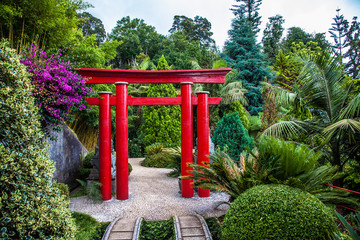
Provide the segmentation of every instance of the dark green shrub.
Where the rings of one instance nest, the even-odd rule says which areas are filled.
[[[129,140],[128,145],[129,151],[128,149],[129,153],[129,157],[134,158],[138,158],[143,157],[143,153],[140,143],[135,140]]]
[[[84,180],[88,177],[91,171],[91,168],[80,168],[79,171],[79,179]]]
[[[212,237],[212,240],[222,240],[221,231],[221,226],[219,221],[218,218],[214,217],[208,217],[210,218],[205,218],[206,223],[208,227]]]
[[[279,239],[283,240],[290,239],[292,240],[297,239],[301,240],[308,239],[329,239],[338,230],[329,209],[314,196],[298,189],[283,185],[271,185],[262,185],[251,188],[239,196],[231,205],[225,216],[222,231],[223,240],[246,239],[252,240],[257,239]]]
[[[79,240],[96,240],[101,239],[104,234],[106,229],[109,224],[109,222],[97,222],[94,218],[89,215],[83,213],[73,212],[72,211],[72,216],[75,220],[76,225],[78,229],[76,233],[76,239]]]
[[[158,153],[151,155],[143,160],[141,163],[142,166],[146,167],[165,168],[170,167],[168,166],[175,163],[175,162],[173,157],[167,153],[163,152],[159,152],[161,153]]]
[[[218,123],[215,131],[212,140],[217,147],[222,151],[226,148],[228,149],[228,152],[231,158],[235,160],[238,160],[242,151],[243,151],[245,146],[252,146],[253,138],[249,137],[248,132],[243,126],[240,120],[238,112],[229,114],[222,118],[220,122]]]
[[[158,221],[149,221],[143,220],[141,224],[140,234],[139,239],[142,240],[175,240],[175,233],[173,219],[168,219],[170,220]]]
[[[91,160],[95,154],[95,150],[94,150],[90,152],[84,157],[84,158],[82,162],[83,168],[90,168],[91,170],[92,166]]]
[[[0,234],[1,239],[74,239],[75,227],[68,206],[67,196],[63,194],[56,183],[52,178],[54,170],[54,164],[49,159],[46,146],[43,140],[44,136],[41,131],[38,110],[31,95],[32,87],[27,77],[28,75],[24,66],[19,61],[14,50],[10,49],[3,40],[0,44],[0,154]]]

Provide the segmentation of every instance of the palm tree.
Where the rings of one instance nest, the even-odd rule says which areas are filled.
[[[292,105],[311,112],[312,117],[304,120],[294,118],[286,121],[281,121],[272,125],[263,132],[264,135],[270,135],[280,137],[294,137],[299,136],[316,137],[321,140],[320,148],[325,152],[330,163],[335,166],[339,166],[339,171],[342,171],[344,165],[353,153],[360,150],[360,145],[358,135],[360,131],[360,93],[355,91],[352,85],[348,86],[345,83],[346,75],[338,61],[325,54],[316,56],[308,55],[299,56],[304,65],[297,82],[292,93],[273,85],[274,90],[277,94],[278,101],[284,105]],[[355,96],[351,100],[351,96]]]

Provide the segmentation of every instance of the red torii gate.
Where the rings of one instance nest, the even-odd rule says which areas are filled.
[[[193,83],[224,83],[226,74],[231,70],[230,68],[218,69],[182,70],[151,71],[133,70],[103,69],[94,69],[82,68],[77,71],[82,76],[87,78],[86,84],[116,84],[116,96],[110,96],[112,92],[99,92],[100,98],[87,98],[88,105],[99,105],[99,180],[102,185],[101,190],[102,196],[104,201],[111,199],[111,117],[110,106],[116,104],[116,199],[120,200],[124,200],[128,199],[128,105],[181,105],[181,176],[189,176],[192,169],[186,164],[193,162],[192,154],[193,148],[193,110],[192,105],[198,105],[197,117],[198,153],[198,160],[199,164],[210,161],[207,156],[209,153],[209,104],[217,104],[221,101],[221,97],[208,97],[209,92],[196,92],[197,96],[192,95],[192,87]],[[181,95],[176,97],[133,97],[128,94],[128,83],[155,83],[159,84],[172,83],[181,83]],[[189,198],[193,197],[192,179],[181,179],[182,184],[182,197]],[[200,189],[198,193],[200,197],[210,197],[210,189]]]

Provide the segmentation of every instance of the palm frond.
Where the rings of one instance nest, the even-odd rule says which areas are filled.
[[[328,142],[336,136],[346,136],[348,139],[350,143],[355,142],[356,142],[355,137],[356,135],[360,134],[360,122],[353,119],[342,119],[327,127],[323,130],[324,136],[325,134],[325,142]]]
[[[294,104],[295,99],[297,98],[297,94],[289,91],[278,86],[274,85],[273,85],[267,82],[262,82],[263,86],[266,87],[271,87],[273,90],[275,94],[275,98],[278,104],[279,104],[282,106],[288,106]]]
[[[344,93],[343,95],[344,90],[341,83],[345,76],[338,61],[329,57],[325,54],[316,56],[305,55],[300,56],[304,64],[304,66],[298,78],[301,85],[301,90],[299,94],[301,98],[305,99],[308,105],[323,111],[327,113],[328,117],[331,121],[338,115],[345,97]]]
[[[359,118],[360,116],[360,93],[356,95],[342,111],[340,117],[341,118]]]
[[[281,121],[276,123],[265,129],[262,135],[267,136],[272,136],[285,139],[289,137],[298,136],[302,133],[306,133],[307,132],[305,128],[301,126],[304,125],[308,125],[305,122],[297,120],[291,120],[287,121]]]
[[[225,104],[229,104],[234,101],[240,101],[241,104],[245,106],[248,104],[248,101],[246,96],[245,95],[247,92],[247,90],[243,87],[242,82],[238,81],[234,82],[232,82],[227,84],[221,91],[221,96],[223,97],[222,102]]]

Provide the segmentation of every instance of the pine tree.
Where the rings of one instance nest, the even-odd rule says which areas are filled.
[[[168,106],[161,105],[157,106],[145,106],[143,109],[143,116],[144,122],[141,129],[144,136],[145,146],[148,146],[156,142],[161,143],[179,143],[181,136],[181,111],[180,106]],[[177,96],[175,87],[171,84],[150,84],[150,85],[147,91],[147,97],[173,97]],[[158,62],[157,70],[169,70],[169,66],[164,56],[162,56]]]
[[[347,47],[348,48],[344,56],[348,61],[345,65],[347,72],[351,77],[355,79],[358,78],[359,74],[360,58],[360,22],[357,21],[357,17],[353,17],[353,21],[352,21],[351,25],[346,33],[346,42],[345,47]]]
[[[334,23],[332,23],[332,28],[328,30],[335,43],[332,47],[333,51],[335,54],[340,60],[340,62],[342,62],[343,54],[344,54],[343,50],[345,46],[346,42],[345,41],[346,34],[348,27],[348,22],[344,17],[342,13],[340,16],[340,9],[337,9],[337,14],[335,18],[332,19],[334,19]]]
[[[269,22],[266,25],[266,26],[262,40],[264,51],[264,52],[271,61],[272,62],[274,62],[275,58],[278,53],[280,49],[280,40],[282,36],[284,29],[282,25],[285,21],[281,15],[277,15],[269,18]]]
[[[229,40],[225,42],[224,53],[226,54],[225,58],[231,67],[237,69],[239,73],[237,79],[243,82],[244,87],[248,90],[247,96],[249,101],[248,111],[252,115],[256,115],[261,111],[262,107],[261,87],[260,82],[264,81],[264,76],[271,80],[270,70],[266,64],[263,56],[260,51],[260,47],[256,42],[256,34],[259,30],[258,26],[261,23],[258,11],[261,0],[235,0],[242,4],[233,6],[236,8],[232,9],[235,16],[232,23],[232,28],[229,32]]]

